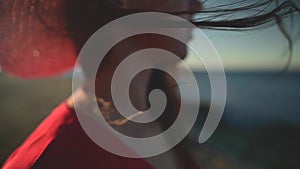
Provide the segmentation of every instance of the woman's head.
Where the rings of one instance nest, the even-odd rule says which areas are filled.
[[[153,11],[169,13],[180,11],[201,10],[201,4],[196,0],[142,0],[144,1],[136,0],[123,0],[119,1],[115,0],[105,0],[101,2],[96,3],[95,0],[89,1],[82,1],[80,5],[74,3],[70,4],[67,11],[68,21],[68,31],[70,35],[75,43],[78,51],[80,50],[82,46],[85,42],[94,32],[100,28],[105,24],[116,19],[121,16],[127,13],[123,11],[131,10],[148,11]],[[135,43],[131,41],[128,41],[128,46],[140,48],[155,46],[157,47],[160,42],[162,47],[167,45],[170,41],[165,41],[161,37],[159,41],[156,35],[156,38],[150,38]],[[123,31],[126,29],[139,29],[137,25],[130,25],[120,25],[112,29],[110,33],[112,38],[118,37],[118,32]],[[178,15],[188,20],[192,20],[192,16],[190,13],[185,15]],[[174,45],[174,43],[169,43],[172,47],[177,49],[178,45]],[[186,36],[191,36],[191,31],[185,32]],[[180,56],[185,55],[181,52]],[[184,32],[177,32],[182,34]]]
[[[120,62],[128,56],[133,53],[140,50],[150,48],[159,48],[165,50],[170,51],[181,58],[185,57],[187,53],[186,45],[172,38],[166,36],[155,34],[151,34],[147,34],[137,35],[123,40],[111,48],[110,52],[106,55],[101,65],[101,71],[109,74],[114,71]],[[171,12],[192,10],[191,3],[196,0],[189,1],[185,0],[171,0],[167,1],[157,0],[147,0],[143,1],[129,0],[124,0],[118,5],[120,9],[119,11],[133,9],[142,11],[146,11]],[[160,31],[161,28],[148,28],[147,26],[141,25],[138,22],[134,23],[122,23],[118,22],[115,27],[110,27],[108,34],[109,34],[111,39],[115,39],[119,39],[120,35],[120,32],[138,32],[142,30],[148,29],[152,31]],[[170,27],[162,29],[165,31],[171,31],[175,34],[183,37],[180,39],[185,39],[185,44],[191,39],[192,29],[177,29],[170,25]],[[106,14],[107,16],[104,15],[102,19],[99,15],[98,22],[92,23],[89,25],[95,29],[88,34],[94,33],[99,26],[95,24],[103,23],[107,22],[108,17],[111,17],[108,19],[114,20],[114,13],[112,12]],[[90,63],[89,59],[82,58],[80,61],[83,68],[87,76],[89,73]],[[78,49],[81,49],[81,47],[89,35],[79,39],[76,32],[76,34],[71,36],[74,37],[74,41],[79,42]],[[201,10],[201,5],[197,0],[194,4],[193,9]],[[78,25],[80,26],[71,26],[78,28],[78,27],[82,28],[80,32],[86,32],[86,26]],[[188,20],[192,19],[192,15],[179,15]],[[162,18],[158,18],[154,21],[158,23],[162,22]],[[157,60],[153,60],[153,65],[161,62]],[[106,39],[103,43],[109,41],[110,39]],[[84,35],[85,33],[81,34],[77,34],[80,36]],[[73,21],[77,23],[78,19]],[[101,44],[99,41],[99,45]],[[161,56],[162,58],[165,56]]]

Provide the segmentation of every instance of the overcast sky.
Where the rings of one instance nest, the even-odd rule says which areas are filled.
[[[287,61],[287,53],[288,49],[286,40],[282,34],[278,29],[277,26],[271,26],[273,27],[253,31],[239,32],[218,31],[204,30],[204,32],[213,44],[217,50],[222,60],[224,66],[226,70],[279,70],[283,68]],[[296,70],[300,71],[300,38],[299,34],[300,28],[300,15],[298,14],[294,19],[294,28],[292,36],[294,39],[294,47],[292,64],[290,66],[290,70]],[[189,54],[189,55],[186,61],[193,69],[203,69],[197,58],[193,54]],[[290,25],[289,18],[285,20],[286,25]],[[297,4],[299,5],[300,3],[298,0]]]

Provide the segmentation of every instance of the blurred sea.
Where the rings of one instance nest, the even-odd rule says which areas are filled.
[[[247,72],[240,73],[232,72],[226,73],[227,85],[227,101],[223,118],[229,123],[241,127],[261,127],[265,125],[268,125],[274,122],[278,122],[287,123],[295,125],[300,125],[300,73],[287,73],[277,77],[277,73]],[[195,75],[197,79],[202,101],[209,103],[211,95],[210,90],[210,85],[208,75],[205,73],[196,72]]]

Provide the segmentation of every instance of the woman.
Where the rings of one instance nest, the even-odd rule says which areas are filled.
[[[225,29],[240,29],[258,26],[274,20],[280,23],[282,17],[299,9],[291,2],[284,2],[268,12],[263,11],[244,18],[234,18],[230,20],[218,20],[218,16],[224,16],[230,13],[243,11],[251,9],[260,9],[265,6],[273,3],[273,1],[265,1],[239,7],[234,7],[223,9],[221,5],[214,8],[205,10],[197,0],[171,0],[167,1],[155,0],[148,1],[130,0],[119,1],[115,0],[45,0],[19,1],[5,0],[1,6],[0,21],[0,63],[3,70],[21,77],[32,78],[46,77],[58,74],[72,68],[79,52],[84,44],[91,35],[105,24],[127,14],[146,11],[153,11],[164,12],[178,15],[192,21],[195,25],[206,28]],[[198,168],[194,161],[181,143],[171,150],[158,156],[142,159],[135,159],[122,157],[109,153],[91,141],[81,127],[74,111],[74,104],[85,104],[87,91],[89,87],[89,75],[88,60],[80,60],[87,79],[86,84],[53,111],[6,161],[3,168],[140,168]],[[186,54],[185,46],[166,38],[145,35],[127,40],[126,45],[117,45],[106,56],[99,68],[95,82],[95,93],[99,100],[99,105],[108,121],[117,129],[129,135],[140,137],[150,136],[160,132],[169,127],[176,115],[177,106],[174,89],[169,86],[174,86],[174,81],[162,72],[151,70],[142,72],[132,81],[131,100],[133,105],[142,110],[148,107],[147,97],[150,90],[156,88],[163,88],[167,93],[168,103],[164,115],[155,122],[142,126],[121,119],[110,102],[112,98],[109,91],[114,70],[123,59],[129,54],[140,49],[149,48],[161,48],[172,51],[183,59]],[[203,13],[203,19],[193,20],[193,15]],[[140,132],[130,130],[128,129],[138,127]],[[240,2],[238,6],[244,4]]]

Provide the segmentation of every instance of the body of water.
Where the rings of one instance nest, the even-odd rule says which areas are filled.
[[[226,73],[227,85],[227,100],[223,119],[232,124],[244,127],[257,127],[263,125],[267,125],[270,123],[276,122],[287,123],[296,125],[300,125],[300,73],[287,73],[277,78],[275,73],[248,73],[242,72],[244,73]],[[204,73],[195,73],[200,91],[202,101],[209,103],[210,101],[210,85],[208,75]]]

